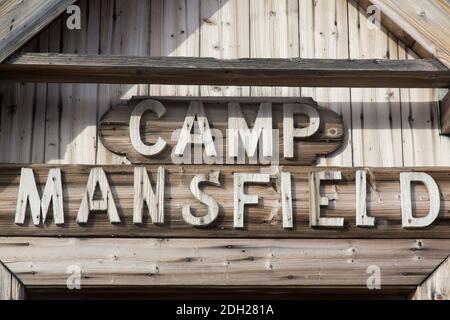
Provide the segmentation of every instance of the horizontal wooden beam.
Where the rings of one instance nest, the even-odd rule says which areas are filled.
[[[194,177],[211,173],[211,169],[202,165],[164,165],[164,222],[155,225],[145,204],[142,211],[143,217],[142,221],[135,223],[134,210],[140,202],[134,187],[134,166],[128,165],[103,167],[110,190],[108,198],[117,209],[118,219],[112,222],[105,209],[90,212],[86,223],[77,223],[83,199],[87,193],[87,183],[93,166],[59,165],[22,166],[26,168],[33,168],[33,175],[37,184],[38,196],[32,198],[33,208],[40,207],[41,202],[37,197],[42,197],[48,180],[53,181],[54,175],[49,179],[49,169],[59,167],[61,171],[62,191],[62,208],[56,216],[65,218],[58,226],[53,218],[54,212],[51,204],[45,222],[35,226],[29,204],[18,197],[21,177],[21,166],[3,165],[0,169],[0,236],[118,237],[205,238],[420,238],[450,238],[450,169],[437,168],[367,169],[366,200],[367,215],[375,219],[373,227],[356,225],[357,200],[355,178],[357,168],[325,168],[293,166],[275,167],[271,168],[291,173],[290,186],[283,189],[293,192],[289,195],[286,191],[283,197],[282,184],[279,173],[275,172],[267,183],[247,183],[245,194],[259,196],[257,204],[247,205],[242,209],[243,228],[236,228],[235,185],[234,174],[259,174],[264,167],[254,166],[214,165],[214,171],[220,171],[219,178],[220,185],[202,184],[201,189],[218,203],[218,215],[212,224],[199,227],[193,226],[183,218],[183,207],[188,203],[193,215],[205,216],[209,209],[193,195],[190,188]],[[421,171],[433,177],[440,189],[440,214],[429,226],[409,229],[403,228],[400,186],[400,172]],[[311,183],[311,173],[323,170],[340,171],[342,181],[321,181],[320,196],[329,198],[329,204],[321,206],[320,213],[322,217],[344,218],[343,227],[311,227],[312,216]],[[430,195],[423,184],[417,183],[411,193],[414,216],[422,217],[428,214],[430,206]],[[283,212],[288,206],[283,204],[286,198],[292,199],[292,228],[285,228],[283,224],[288,222]],[[145,166],[154,191],[158,177],[159,165]],[[26,208],[24,220],[16,224],[16,207],[23,204]],[[32,181],[24,176],[24,186],[32,190]]]
[[[369,276],[380,278],[369,280],[369,285],[400,286],[419,285],[449,254],[450,240],[411,239],[405,240],[337,240],[228,239],[113,239],[0,238],[0,260],[27,286],[66,286],[69,271],[73,276],[80,275],[81,288],[96,286],[110,287],[119,286],[259,286],[328,287],[345,287],[351,286],[367,288]]]
[[[446,88],[450,86],[450,70],[436,60],[348,60],[326,59],[253,59],[219,60],[212,58],[156,57],[105,56],[43,53],[27,53],[13,58],[0,66],[0,79],[4,80],[29,82],[96,83],[142,83],[188,85],[232,85],[277,86],[350,87],[399,87]]]
[[[442,134],[449,135],[450,135],[450,90],[441,101],[440,103],[441,115],[441,126]]]
[[[414,300],[450,300],[450,258],[447,258],[443,263],[436,268],[433,272],[421,285],[417,287],[413,297]]]

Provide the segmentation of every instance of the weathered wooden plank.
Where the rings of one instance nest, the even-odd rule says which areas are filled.
[[[0,160],[4,163],[10,163],[12,154],[10,145],[12,140],[13,121],[15,113],[17,109],[17,92],[16,94],[17,86],[15,83],[0,83],[0,126],[0,144],[1,150],[9,151],[0,153]]]
[[[42,141],[33,136],[33,131],[39,132],[39,127],[41,124],[34,120],[42,114],[36,115],[39,102],[36,98],[38,98],[37,89],[38,85],[33,83],[12,83],[9,85],[5,82],[4,103],[2,121],[3,122],[1,131],[3,143],[2,144],[3,149],[8,151],[3,153],[3,161],[10,163],[29,163],[34,160],[33,153],[41,153],[44,151],[34,147],[42,144]],[[24,50],[36,50],[39,46],[37,39],[34,39],[25,46]]]
[[[47,84],[37,84],[3,83],[4,90],[2,94],[3,98],[0,134],[0,145],[2,149],[2,161],[12,163],[44,163],[45,115],[46,90]],[[47,51],[48,41],[48,33],[44,31],[39,39],[35,39],[31,41],[25,46],[24,50],[39,50]]]
[[[49,83],[47,86],[47,91],[45,127],[45,148],[44,152],[45,156],[45,163],[61,163],[61,133],[63,129],[61,126],[62,109],[61,84]],[[48,47],[50,52],[60,52],[62,45],[61,38],[63,21],[60,18],[49,26],[49,42]]]
[[[32,136],[31,163],[45,163],[46,119],[47,97],[48,83],[37,83],[35,86],[35,91],[34,98],[35,100],[32,111],[28,109],[33,116],[32,123]],[[40,34],[37,40],[37,49],[42,52],[48,52],[49,48],[49,29],[45,28]]]
[[[0,66],[0,75],[4,80],[15,81],[75,82],[88,83],[141,83],[221,85],[294,86],[351,87],[433,87],[449,88],[450,84],[450,71],[436,60],[397,60],[350,60],[328,59],[255,59],[219,60],[212,58],[166,57],[143,57],[37,53],[27,53],[12,58]]]
[[[151,1],[139,0],[137,1],[116,1],[114,7],[116,11],[112,16],[115,30],[111,45],[116,49],[113,53],[116,53],[127,56],[150,56],[151,32],[150,34],[151,8]],[[137,95],[147,95],[149,91],[149,84],[141,84],[131,85],[126,84],[115,87],[118,92],[113,92],[114,102]],[[115,14],[116,20],[114,18]]]
[[[221,35],[223,50],[223,59],[229,59],[246,58],[250,57],[250,7],[249,0],[229,0],[221,3],[221,20],[222,26]],[[222,91],[224,95],[231,96],[235,96],[250,95],[250,87],[245,87],[227,86]]]
[[[375,12],[373,4],[370,0],[355,0],[348,3],[355,7],[359,5],[369,14],[372,15],[376,14],[381,13],[379,21],[372,21],[375,22],[381,23],[381,25],[391,33],[400,41],[404,43],[407,47],[412,48],[416,45],[419,45],[418,50],[419,51],[424,54],[421,58],[429,58],[433,56],[427,51],[419,44],[407,33],[392,19],[387,15],[383,11]],[[377,16],[373,16],[374,19]]]
[[[394,167],[403,165],[403,156],[402,151],[399,147],[402,143],[401,111],[400,106],[399,89],[380,88],[351,89],[353,161],[354,166],[361,166],[365,165],[372,166]],[[349,13],[349,53],[351,59],[398,59],[398,45],[384,28],[376,28],[367,21],[366,13],[350,1],[348,5]]]
[[[295,58],[299,57],[298,13],[298,1],[292,0],[279,1],[275,0],[250,0],[249,4],[251,13],[249,17],[250,31],[250,57],[255,59],[274,58]],[[251,88],[251,95],[256,96],[299,96],[301,91],[297,88],[283,88],[283,82],[271,88],[259,87]],[[270,43],[276,43],[276,45],[267,45]]]
[[[300,27],[300,57],[304,58],[333,59],[349,59],[349,54],[348,13],[346,0],[309,0],[305,1],[299,1]],[[324,166],[352,166],[352,133],[350,91],[348,88],[301,88],[302,96],[309,97],[313,97],[321,106],[331,109],[342,116],[345,127],[344,143],[339,152],[334,153],[328,157],[319,159],[318,164]]]
[[[409,168],[397,169],[367,169],[367,215],[375,219],[375,227],[356,227],[356,215],[357,195],[355,182],[357,168],[327,168],[327,171],[339,171],[343,181],[321,181],[320,198],[327,198],[328,205],[320,199],[320,216],[327,218],[344,218],[344,227],[334,229],[310,227],[310,190],[308,182],[311,173],[322,169],[310,167],[288,166],[276,169],[291,173],[293,228],[283,229],[283,210],[281,198],[283,192],[280,175],[275,173],[267,184],[247,184],[246,195],[259,195],[257,205],[246,205],[244,211],[244,229],[234,229],[235,185],[234,174],[261,173],[262,166],[214,166],[214,172],[220,171],[220,186],[210,185],[202,186],[202,190],[219,204],[219,217],[208,228],[194,228],[185,222],[182,215],[183,207],[188,203],[196,216],[204,216],[208,208],[196,199],[190,188],[193,178],[200,174],[212,174],[202,165],[192,166],[165,165],[164,199],[158,201],[164,204],[164,224],[154,225],[148,213],[147,204],[144,208],[142,223],[134,224],[135,175],[133,166],[109,166],[104,168],[111,192],[106,191],[108,200],[114,201],[120,221],[115,216],[107,215],[106,210],[112,203],[101,202],[102,193],[90,193],[93,204],[89,207],[89,220],[83,225],[77,224],[77,217],[82,203],[92,166],[61,166],[64,204],[64,225],[55,225],[50,206],[45,223],[35,227],[28,208],[25,214],[25,224],[14,224],[20,178],[21,166],[0,166],[0,236],[35,236],[120,237],[199,237],[316,238],[410,238],[414,237],[449,238],[450,204],[450,168],[422,168],[418,170],[431,175],[438,185],[441,193],[440,216],[427,228],[402,229],[402,206],[400,184],[400,172],[408,172]],[[414,217],[424,217],[429,211],[429,195],[425,186],[418,182],[411,191]],[[32,166],[40,197],[47,182],[50,165]],[[145,166],[154,192],[157,179],[158,166]],[[102,211],[92,211],[97,204]]]
[[[440,106],[441,108],[441,129],[443,134],[450,135],[450,92],[448,92],[441,102]]]
[[[447,258],[443,263],[436,268],[423,283],[418,286],[413,296],[412,300],[450,300],[450,258]]]
[[[121,22],[124,16],[117,11],[121,9],[121,2],[102,1],[100,7],[101,12],[100,29],[100,35],[99,54],[106,55],[114,54],[119,55],[123,54],[120,44],[122,39],[120,30],[122,29]],[[100,116],[109,111],[112,105],[119,101],[122,93],[120,89],[120,85],[102,84],[98,84],[98,115]],[[120,164],[125,159],[112,153],[103,146],[98,136],[97,135],[96,148],[96,164]]]
[[[172,285],[197,286],[252,286],[335,287],[347,286],[366,287],[368,279],[372,274],[367,271],[368,267],[376,265],[380,268],[381,286],[404,286],[420,284],[427,276],[448,254],[449,240],[417,240],[413,239],[397,240],[306,240],[204,239],[117,239],[113,241],[105,239],[0,238],[0,258],[6,265],[27,287],[40,286],[61,286],[66,284],[68,266],[78,266],[81,270],[81,288],[88,288],[94,286],[165,286]]]
[[[100,54],[105,55],[126,55],[149,56],[151,48],[150,41],[160,35],[156,33],[151,33],[151,25],[147,22],[151,21],[153,26],[151,6],[158,1],[100,1]],[[149,85],[122,85],[100,84],[98,87],[98,115],[100,116],[110,110],[111,106],[121,102],[121,100],[129,98],[135,95],[143,95],[149,92]],[[119,164],[128,163],[124,157],[117,156],[103,147],[99,138],[97,136],[96,161],[97,164]],[[155,17],[159,14],[155,12]]]
[[[230,125],[235,124],[229,119],[243,119],[233,116],[228,109],[231,102],[239,104],[248,127],[252,130],[259,116],[260,121],[265,119],[278,131],[272,135],[277,139],[272,148],[279,151],[273,151],[272,163],[277,164],[278,162],[286,164],[312,164],[318,156],[326,156],[339,148],[344,138],[344,130],[341,118],[335,112],[317,106],[313,100],[306,98],[271,98],[267,97],[243,98],[232,97],[220,98],[191,97],[187,98],[165,97],[140,97],[129,101],[128,105],[118,106],[108,113],[100,120],[99,131],[102,144],[111,151],[120,155],[125,155],[133,163],[174,163],[174,154],[183,153],[184,147],[190,131],[186,126],[185,118],[189,120],[190,127],[199,137],[203,129],[200,119],[194,123],[194,116],[191,106],[191,102],[202,102],[207,121],[216,139],[213,148],[206,147],[207,154],[210,148],[216,152],[215,163],[225,163],[231,153],[235,151],[236,141],[230,137],[235,133]],[[284,129],[290,127],[285,123],[293,124],[296,137],[294,142],[289,142],[290,149],[287,153],[283,147],[285,135]],[[261,103],[270,102],[272,106],[272,122],[270,117],[263,117],[259,112]],[[196,162],[194,156],[190,154],[189,144],[184,158],[176,161],[191,161],[191,163],[204,163],[202,159]],[[140,119],[140,137],[133,129],[130,135],[130,124],[139,127],[135,119]],[[141,109],[141,106],[150,109],[140,118],[132,111]],[[318,112],[319,119],[307,115],[308,111]],[[288,108],[291,112],[291,121],[286,121]],[[151,149],[154,156],[150,157],[144,155]],[[318,129],[308,133],[308,128],[314,128]],[[286,160],[284,154],[289,154],[290,158]],[[185,131],[174,134],[184,127]],[[143,145],[138,141],[143,138]],[[309,124],[315,121],[316,126]],[[192,114],[188,118],[188,110]],[[241,146],[241,139],[237,140]],[[165,141],[165,148],[161,149]],[[199,157],[198,153],[194,154]]]
[[[96,144],[97,134],[96,129],[98,104],[97,95],[97,84],[72,84],[65,84],[61,86],[61,113],[60,124],[61,128],[59,137],[60,141],[60,148],[59,161],[65,163],[90,164],[94,164],[96,160]],[[101,0],[91,1],[83,0],[78,3],[81,9],[81,29],[76,31],[63,27],[62,33],[62,48],[65,53],[69,54],[73,54],[77,52],[88,54],[97,54],[99,47],[100,12],[99,8]]]
[[[59,15],[69,6],[77,0],[33,0],[21,1],[9,0],[1,2],[0,11],[0,62],[2,62],[37,34]]]
[[[168,56],[177,59],[180,57],[198,57],[200,46],[200,12],[199,1],[171,0],[163,0],[163,15],[162,19],[163,29],[161,34],[155,37],[162,39],[162,56]],[[150,84],[170,84],[170,86],[162,86],[161,91],[163,95],[174,95],[178,96],[195,95],[199,95],[199,88],[196,83],[178,83],[174,82],[164,83],[157,81],[151,81]],[[142,78],[141,82],[147,82]],[[192,84],[194,86],[186,86]]]
[[[450,163],[450,139],[446,136],[440,135],[440,125],[438,95],[437,90],[431,89],[401,89],[402,127],[402,131],[404,162],[404,166],[448,166]],[[401,58],[417,59],[417,55],[401,46],[399,46],[399,51]]]
[[[200,19],[196,20],[201,22],[198,26],[200,35],[199,43],[200,53],[200,57],[211,57],[219,59],[223,58],[223,45],[221,37],[223,26],[221,22],[221,0],[200,0],[196,3],[199,3]],[[205,96],[218,96],[222,95],[225,88],[218,86],[200,86],[200,95]]]

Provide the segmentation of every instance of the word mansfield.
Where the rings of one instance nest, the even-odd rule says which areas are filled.
[[[90,215],[100,212],[106,213],[110,222],[114,224],[122,223],[117,206],[124,199],[117,199],[123,194],[128,194],[132,203],[133,224],[139,225],[143,223],[143,215],[149,213],[149,222],[161,225],[165,225],[165,201],[173,201],[184,188],[189,189],[192,194],[192,201],[188,200],[176,207],[185,222],[193,227],[204,227],[212,224],[218,219],[220,206],[217,199],[231,199],[229,205],[222,207],[233,207],[233,228],[238,229],[244,228],[244,212],[246,206],[258,204],[260,196],[247,190],[246,186],[257,184],[271,186],[276,185],[279,200],[283,228],[294,228],[293,200],[301,196],[306,192],[298,193],[299,187],[291,181],[306,183],[309,194],[309,220],[311,228],[344,228],[344,218],[321,215],[321,208],[328,206],[330,199],[321,194],[321,185],[330,183],[336,185],[344,179],[341,171],[310,169],[295,169],[291,172],[260,173],[247,173],[237,170],[223,167],[223,173],[219,170],[207,173],[200,173],[194,170],[190,172],[178,167],[169,167],[169,171],[163,167],[155,167],[150,171],[145,167],[122,166],[111,170],[111,175],[116,175],[112,180],[122,182],[118,186],[110,185],[111,176],[102,167],[91,167],[81,173],[62,172],[61,168],[39,169],[40,185],[36,184],[34,168],[21,168],[15,217],[15,224],[24,224],[29,211],[35,226],[45,222],[51,206],[54,222],[58,226],[65,223],[64,209],[68,205],[63,201],[77,202],[76,223],[87,224]],[[400,182],[401,219],[403,228],[423,228],[432,224],[438,217],[441,205],[439,186],[432,176],[424,172],[387,172]],[[347,187],[354,195],[354,207],[356,227],[375,227],[376,219],[367,212],[367,194],[369,194],[367,177],[373,178],[371,170],[347,169],[345,175],[352,185]],[[413,216],[412,183],[424,185],[426,194],[420,197],[429,201],[429,211],[419,217]],[[192,212],[191,206],[196,200],[204,206],[206,213],[200,216]],[[204,191],[200,186],[209,185],[220,191],[214,197]],[[69,179],[75,179],[80,184],[75,187],[62,180],[65,175]],[[190,181],[189,187],[183,185],[187,176]],[[119,187],[123,188],[125,184],[129,191],[117,191]],[[153,184],[149,177],[150,173],[156,178]],[[174,194],[170,195],[170,188],[177,188]],[[224,175],[227,180],[226,186],[221,181]]]

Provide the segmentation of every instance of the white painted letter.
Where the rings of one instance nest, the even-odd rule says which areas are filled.
[[[321,172],[311,172],[309,184],[310,184],[310,227],[319,227],[342,228],[344,225],[344,219],[340,218],[320,217],[320,206],[327,206],[329,203],[329,199],[326,197],[320,197],[320,180],[341,180],[342,176],[340,171],[323,171]]]
[[[39,225],[41,218],[41,209],[42,211],[42,222],[45,223],[49,207],[51,201],[53,205],[53,214],[54,220],[56,225],[64,224],[64,216],[63,199],[61,173],[60,169],[50,169],[49,172],[41,201],[40,199],[35,180],[33,170],[28,168],[22,168],[18,196],[15,218],[15,224],[23,224],[25,219],[25,215],[28,202],[29,201],[33,221],[34,225]]]
[[[216,157],[217,155],[212,137],[212,135],[208,120],[206,116],[202,102],[191,102],[190,106],[187,113],[183,126],[180,133],[179,141],[175,147],[174,154],[178,156],[183,156],[187,144],[201,144],[205,145],[205,149],[207,156],[212,157]],[[199,134],[195,133],[191,134],[195,121],[196,117],[199,129]]]
[[[284,112],[283,120],[284,150],[284,158],[294,158],[294,138],[302,138],[309,137],[313,135],[319,130],[320,124],[320,117],[318,111],[314,108],[308,105],[298,104],[284,104],[283,108]],[[304,128],[294,128],[294,114],[306,114],[309,118],[309,125]]]
[[[133,223],[137,224],[141,224],[142,220],[144,201],[146,202],[152,222],[155,224],[164,224],[164,200],[165,178],[165,171],[163,167],[159,167],[157,174],[156,193],[154,192],[145,167],[136,167],[134,170],[134,196],[133,219]]]
[[[117,210],[107,177],[103,169],[104,168],[92,168],[88,180],[85,192],[77,216],[77,224],[83,224],[88,222],[89,213],[92,211],[106,211],[109,219],[111,223],[121,223]],[[94,200],[94,195],[97,185],[98,185],[102,198],[99,200]]]
[[[228,103],[228,151],[229,157],[238,157],[239,145],[239,136],[249,158],[253,158],[257,149],[259,139],[262,133],[263,145],[263,157],[273,157],[272,116],[272,103],[266,102],[261,103],[253,128],[251,132],[237,102]]]
[[[364,170],[357,170],[356,173],[355,183],[356,189],[356,225],[359,227],[373,227],[375,224],[375,218],[367,216],[366,200],[367,196],[367,192],[366,171]]]
[[[143,142],[141,138],[140,129],[141,119],[145,112],[149,111],[153,111],[157,115],[158,119],[162,117],[165,114],[166,110],[162,103],[158,101],[152,100],[144,100],[137,105],[134,109],[131,115],[130,120],[129,126],[130,138],[132,144],[135,150],[139,153],[146,156],[153,156],[158,154],[162,152],[167,144],[160,136],[154,145],[148,145]]]
[[[212,223],[217,219],[219,211],[219,207],[216,201],[210,196],[204,192],[199,189],[199,184],[205,182],[218,186],[220,186],[219,177],[221,171],[217,171],[209,174],[200,174],[195,176],[192,180],[190,185],[190,189],[192,193],[200,202],[208,206],[208,211],[207,215],[200,217],[196,217],[191,213],[191,209],[189,204],[183,206],[182,211],[182,215],[185,222],[191,225],[196,226],[206,226]]]
[[[244,208],[245,204],[258,204],[258,195],[248,195],[244,194],[244,184],[249,182],[256,183],[266,183],[270,182],[270,175],[268,174],[237,173],[234,173],[234,228],[244,228]]]
[[[281,190],[282,204],[283,224],[283,228],[293,228],[293,220],[292,199],[291,178],[291,174],[288,172],[281,172]]]
[[[416,172],[410,173],[400,173],[401,196],[402,212],[402,224],[403,228],[420,228],[429,226],[435,221],[439,214],[440,208],[440,196],[439,187],[431,176],[425,173],[420,173]],[[430,209],[426,217],[417,218],[413,217],[411,200],[411,182],[420,182],[424,184],[428,191],[430,202]]]

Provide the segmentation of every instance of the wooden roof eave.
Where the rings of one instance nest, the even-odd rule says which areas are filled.
[[[25,1],[11,0],[5,0],[0,2],[0,63],[2,63],[42,30],[67,9],[67,7],[76,2],[76,0],[29,0]]]
[[[401,0],[355,0],[360,6],[366,10],[373,4],[381,11],[381,24],[422,58],[429,58],[434,57],[448,68],[450,68],[450,5],[444,0],[423,0],[419,1]]]

